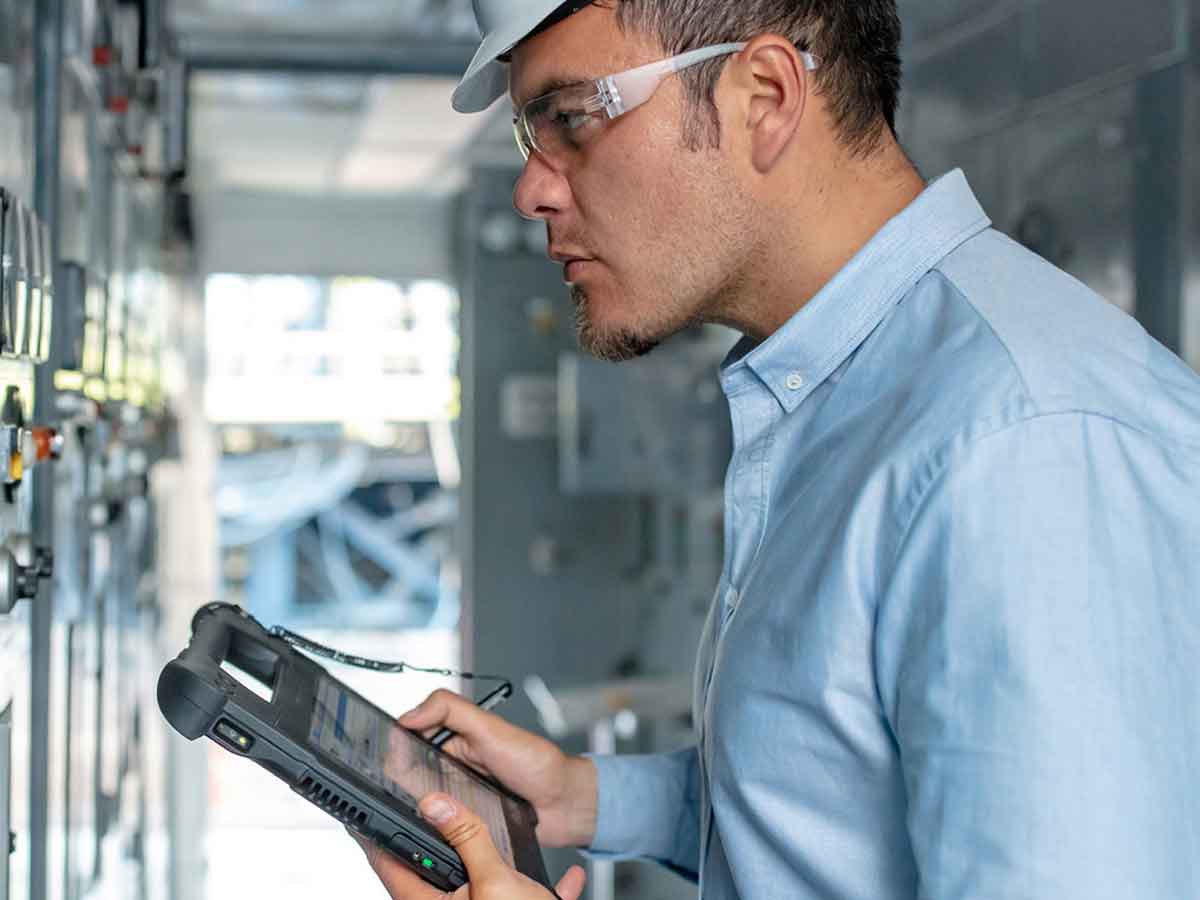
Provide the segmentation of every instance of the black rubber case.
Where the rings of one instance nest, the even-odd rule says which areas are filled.
[[[255,761],[336,819],[390,851],[440,891],[454,891],[468,881],[460,856],[410,807],[310,745],[307,736],[319,678],[332,678],[324,668],[269,632],[240,607],[216,602],[199,609],[192,620],[192,640],[179,656],[167,664],[158,679],[157,698],[162,713],[176,731],[191,740],[205,735],[228,751]],[[448,755],[445,759],[501,796],[518,871],[550,888],[541,853],[534,836],[537,819],[531,805]],[[271,688],[272,700],[266,701],[221,668],[226,661]],[[362,697],[338,682],[349,694]]]

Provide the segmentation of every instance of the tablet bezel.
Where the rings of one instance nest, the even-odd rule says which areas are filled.
[[[415,806],[409,806],[361,774],[326,754],[310,740],[312,717],[316,702],[320,678],[327,678],[340,690],[364,705],[415,741],[419,742],[488,791],[499,795],[517,870],[550,888],[535,833],[537,817],[531,805],[496,782],[440,748],[434,746],[420,734],[397,726],[393,717],[353,688],[316,665],[320,671],[319,675],[300,678],[302,689],[295,696],[303,701],[292,706],[284,713],[288,718],[280,723],[289,733],[293,740],[300,742],[329,769],[364,792],[372,795],[378,805],[404,809],[409,814],[406,818],[429,838],[458,858],[438,832],[421,818]],[[288,684],[288,673],[282,673],[284,684]],[[290,686],[285,686],[284,691],[291,692]]]
[[[173,727],[190,740],[204,735],[231,752],[257,762],[337,820],[383,846],[438,889],[453,891],[468,881],[459,854],[414,809],[313,745],[308,739],[319,679],[324,677],[392,723],[393,717],[322,667],[267,631],[242,609],[217,602],[202,608],[192,620],[192,640],[179,657],[167,664],[159,678],[157,696],[160,708]],[[413,732],[407,732],[482,786],[500,795],[517,870],[552,891],[536,836],[536,813],[527,802]],[[246,685],[247,680],[269,690],[269,700]],[[438,864],[434,870],[425,870],[419,862],[427,856]],[[240,742],[229,739],[229,727],[245,738]],[[346,801],[352,801],[358,812],[352,815]],[[227,664],[237,668],[236,673],[223,669]]]

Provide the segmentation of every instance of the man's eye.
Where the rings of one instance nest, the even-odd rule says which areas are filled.
[[[592,118],[590,114],[580,109],[563,109],[555,112],[554,117],[554,122],[556,126],[572,131],[576,130],[588,124]]]

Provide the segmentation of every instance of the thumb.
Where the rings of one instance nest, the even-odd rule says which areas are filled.
[[[556,888],[556,893],[560,900],[578,900],[583,891],[586,881],[586,876],[583,869],[578,866],[572,866],[559,882]]]
[[[508,868],[500,856],[486,827],[478,815],[445,794],[436,793],[427,796],[419,804],[421,815],[439,830],[444,838],[460,855],[467,870],[469,881],[479,883],[499,874],[505,874]]]

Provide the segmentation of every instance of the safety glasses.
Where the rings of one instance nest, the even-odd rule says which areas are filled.
[[[705,47],[599,79],[565,87],[526,102],[514,118],[514,133],[522,156],[526,161],[535,152],[549,159],[559,159],[578,150],[607,122],[627,113],[648,101],[666,77],[713,58],[739,52],[747,45],[744,41]],[[819,63],[811,54],[801,53],[806,69],[815,70]]]

